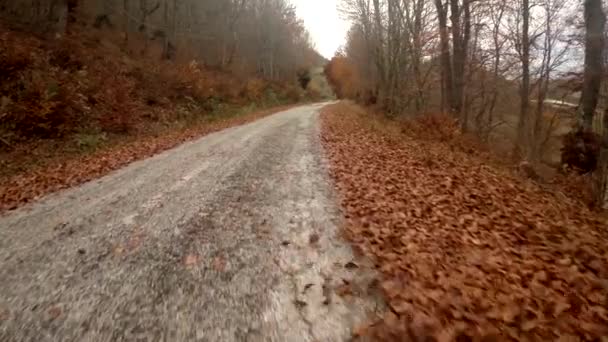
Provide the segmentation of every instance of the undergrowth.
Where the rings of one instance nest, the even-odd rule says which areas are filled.
[[[194,60],[183,62],[165,61],[130,52],[112,34],[85,30],[65,36],[49,38],[9,29],[0,23],[0,141],[1,177],[25,171],[31,166],[43,164],[48,160],[76,154],[84,154],[145,136],[156,136],[166,131],[185,129],[192,126],[245,113],[252,110],[316,99],[301,89],[296,83],[283,83],[247,76],[240,76],[201,65]]]
[[[162,62],[156,59],[132,56],[124,52],[120,45],[102,36],[86,32],[54,39],[44,39],[27,33],[11,31],[0,26],[0,78],[1,118],[0,131],[5,146],[38,139],[55,139],[73,136],[83,129],[96,129],[111,133],[129,133],[141,130],[149,121],[170,122],[183,119],[187,116],[198,116],[217,112],[221,105],[245,105],[251,102],[262,105],[276,105],[301,101],[305,95],[296,85],[275,83],[260,79],[239,77],[222,71],[205,68],[194,61],[187,63]]]

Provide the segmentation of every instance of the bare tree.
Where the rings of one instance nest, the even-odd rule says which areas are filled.
[[[606,16],[600,0],[585,0],[585,25],[586,29],[585,42],[585,68],[582,101],[583,115],[583,129],[588,130],[592,129],[592,124],[598,102],[600,88],[604,71],[603,66],[608,56],[604,55],[605,46],[606,22]],[[596,170],[594,185],[595,199],[597,204],[605,209],[608,199],[608,106],[606,106],[603,116],[602,128],[600,140],[600,154],[598,160],[598,170]]]
[[[516,147],[520,153],[526,150],[529,138],[527,133],[528,125],[528,120],[530,105],[530,49],[531,45],[530,38],[530,11],[531,9],[529,0],[521,0],[520,12],[522,23],[520,36],[516,37],[518,52],[520,58],[521,66],[520,102],[520,108],[517,129],[517,140]]]
[[[548,94],[550,85],[554,74],[560,66],[564,63],[566,54],[571,44],[566,40],[565,27],[562,17],[563,12],[567,10],[567,0],[542,0],[540,6],[544,22],[535,37],[542,38],[542,45],[536,49],[540,51],[539,65],[539,69],[536,75],[536,80],[534,86],[536,93],[536,107],[534,112],[530,117],[531,122],[529,146],[528,151],[528,160],[535,162],[539,162],[542,155],[544,143],[552,132],[552,127],[546,127],[544,116],[546,112],[545,102]]]
[[[585,60],[583,89],[581,102],[582,106],[582,128],[585,130],[591,130],[594,116],[597,107],[601,82],[603,72],[602,71],[603,64],[602,55],[604,47],[604,30],[606,19],[603,10],[601,0],[585,0],[584,4],[585,22]]]
[[[451,111],[453,110],[454,96],[453,91],[454,87],[451,52],[449,40],[449,36],[447,24],[447,4],[440,0],[435,0],[435,4],[437,12],[438,21],[439,25],[441,60],[442,99],[441,101],[443,111],[447,108]]]

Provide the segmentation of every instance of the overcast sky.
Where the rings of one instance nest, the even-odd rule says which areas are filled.
[[[344,44],[347,30],[348,31],[349,25],[341,17],[337,9],[337,5],[340,0],[290,0],[296,6],[298,16],[303,19],[308,30],[316,47],[317,51],[327,58],[331,58],[337,49]]]

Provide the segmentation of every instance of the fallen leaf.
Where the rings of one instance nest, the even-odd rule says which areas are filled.
[[[61,316],[62,312],[61,308],[54,306],[48,310],[48,313],[51,320],[53,320],[58,318]]]
[[[217,257],[216,256],[213,260],[212,265],[213,269],[218,272],[222,272],[225,271],[226,263],[226,262],[223,258]]]
[[[183,262],[185,266],[191,266],[195,265],[199,262],[199,258],[198,256],[193,254],[190,254],[186,256],[185,257],[183,261]]]
[[[416,338],[438,337],[443,330],[447,338],[481,340],[485,337],[505,336],[517,340],[546,340],[547,336],[574,335],[597,339],[607,332],[598,326],[608,326],[608,312],[596,309],[608,299],[608,286],[601,276],[607,273],[608,257],[604,250],[608,239],[605,220],[563,196],[557,197],[551,192],[514,174],[511,168],[493,162],[493,156],[478,152],[475,145],[461,146],[458,124],[448,117],[423,116],[417,124],[425,129],[449,128],[450,139],[422,138],[410,134],[410,120],[387,120],[381,115],[372,115],[351,103],[340,102],[326,107],[321,112],[321,139],[329,164],[329,172],[339,193],[345,218],[344,235],[361,255],[374,261],[380,274],[382,292],[391,310],[417,321]],[[403,326],[386,323],[387,318],[374,325],[374,334],[380,333],[378,340],[393,341],[392,336],[403,336]]]

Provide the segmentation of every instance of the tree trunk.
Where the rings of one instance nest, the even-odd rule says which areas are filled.
[[[49,24],[53,32],[64,33],[66,30],[68,19],[68,4],[67,0],[51,0],[49,8],[47,21]]]
[[[437,10],[438,16],[440,36],[441,56],[440,55],[441,63],[442,93],[442,109],[445,110],[446,108],[452,111],[452,104],[454,103],[453,84],[454,86],[451,59],[451,55],[449,43],[449,38],[447,24],[447,8],[445,8],[441,0],[435,0],[435,5]]]
[[[529,0],[522,0],[522,17],[523,21],[522,30],[521,49],[520,54],[522,69],[522,80],[520,90],[520,109],[517,133],[517,141],[516,148],[520,154],[527,150],[528,146],[529,134],[527,131],[529,125],[527,124],[530,104],[530,44],[529,29],[530,9]]]
[[[602,56],[602,52],[604,48],[604,29],[606,18],[603,12],[602,4],[602,0],[585,0],[584,4],[586,33],[585,42],[585,56],[584,79],[581,103],[582,105],[582,128],[588,131],[592,129],[593,117],[598,104],[599,94],[601,84],[603,63]]]
[[[586,0],[585,5],[586,43],[585,70],[582,100],[583,112],[583,129],[592,130],[593,117],[597,106],[603,71],[603,62],[606,61],[602,58],[604,51],[604,31],[606,23],[606,17],[603,11],[601,0]],[[603,209],[607,209],[608,201],[608,108],[606,108],[604,113],[602,126],[600,152],[598,166],[594,176],[594,183],[595,199],[598,206]]]
[[[603,118],[603,130],[601,138],[601,145],[598,166],[594,176],[594,189],[595,201],[598,207],[602,209],[608,209],[608,108],[606,108]]]
[[[163,28],[164,32],[163,41],[163,47],[161,59],[170,59],[170,52],[169,45],[170,47],[169,29],[170,31],[169,25],[168,0],[164,0],[163,3]]]
[[[382,27],[382,20],[380,10],[380,5],[379,0],[373,0],[375,29],[375,56],[379,77],[379,84],[378,101],[382,106],[386,106],[387,102],[387,86],[386,63],[384,48],[384,35]]]
[[[543,143],[547,137],[543,137],[543,124],[545,108],[545,102],[549,89],[549,84],[551,80],[551,70],[553,61],[552,54],[554,48],[553,43],[554,36],[553,35],[552,22],[553,16],[551,10],[548,4],[545,8],[545,26],[543,51],[543,55],[538,83],[538,87],[536,103],[536,110],[532,118],[530,147],[528,157],[529,161],[536,163],[540,162],[542,157]],[[550,131],[545,133],[549,135]]]
[[[453,49],[452,66],[453,78],[452,101],[450,104],[450,109],[456,117],[460,116],[462,109],[463,93],[462,89],[464,80],[464,74],[465,62],[463,58],[466,53],[464,45],[461,23],[461,12],[459,4],[459,0],[450,0],[450,8],[451,14],[450,19],[452,26],[452,41]]]
[[[77,12],[79,4],[79,0],[67,0],[67,14],[66,27],[65,29],[66,33],[71,33],[73,30],[73,26],[76,24],[77,20]]]
[[[123,7],[124,25],[124,29],[123,27],[124,33],[124,42],[125,46],[127,45],[129,40],[130,22],[129,4],[129,0],[123,0]]]
[[[453,107],[456,115],[459,115],[461,120],[461,130],[466,131],[468,127],[468,114],[463,107],[463,102],[465,97],[466,81],[466,67],[468,64],[468,53],[471,36],[471,21],[470,0],[463,0],[462,12],[465,12],[461,22],[460,29],[464,30],[458,38],[454,37],[453,38],[454,43],[458,42],[458,49],[454,48],[454,95],[454,99],[455,101]],[[459,0],[452,0],[456,2]]]

